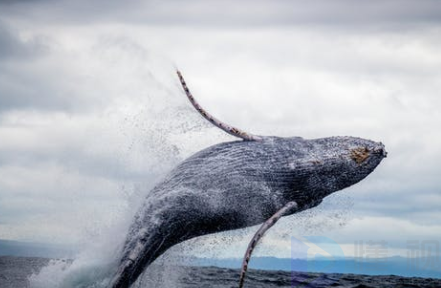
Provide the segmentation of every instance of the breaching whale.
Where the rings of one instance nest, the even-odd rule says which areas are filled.
[[[136,215],[131,225],[123,248],[118,267],[109,287],[114,288],[130,287],[144,270],[157,258],[173,245],[198,236],[262,224],[250,243],[245,255],[239,286],[242,285],[250,255],[254,247],[265,231],[271,227],[280,217],[298,212],[317,206],[328,195],[357,183],[371,173],[386,155],[384,144],[355,137],[333,137],[309,140],[298,137],[281,138],[281,137],[253,135],[219,121],[204,110],[195,100],[189,90],[179,70],[178,75],[184,91],[192,104],[204,118],[226,132],[242,139],[238,141],[220,143],[205,149],[193,155],[181,163],[147,194],[145,201]]]

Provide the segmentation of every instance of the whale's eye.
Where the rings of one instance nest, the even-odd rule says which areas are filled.
[[[360,164],[366,161],[367,158],[369,157],[370,153],[369,149],[366,147],[359,147],[361,148],[352,149],[351,152],[350,156],[352,160],[353,160],[358,164]]]

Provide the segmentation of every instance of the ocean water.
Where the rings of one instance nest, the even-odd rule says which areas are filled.
[[[441,279],[392,276],[394,275],[374,276],[332,273],[331,274],[275,271],[249,270],[244,287],[262,288],[267,287],[288,287],[322,288],[326,287],[357,288],[397,287],[401,288],[422,287],[441,287]],[[159,288],[194,288],[199,287],[230,288],[238,286],[239,270],[214,267],[190,267],[180,266],[164,267],[153,264],[132,288],[146,288],[150,287]],[[54,261],[46,258],[1,256],[0,261],[0,288],[25,288],[30,287],[29,278],[37,274],[43,267],[47,267]],[[85,277],[99,277],[95,271],[85,271]],[[71,266],[71,261],[59,260],[57,265]],[[81,284],[78,284],[78,288],[87,288]],[[51,288],[49,281],[45,288]]]

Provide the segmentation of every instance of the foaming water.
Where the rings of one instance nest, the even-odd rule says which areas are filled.
[[[119,247],[124,240],[124,231],[127,230],[125,222],[127,221],[122,222],[106,230],[100,234],[89,238],[87,243],[83,244],[83,248],[78,253],[73,260],[52,260],[36,274],[33,274],[29,277],[30,287],[35,288],[95,288],[106,287],[110,280],[112,274],[116,268]]]
[[[34,274],[29,277],[30,287],[41,288],[45,287],[62,288],[80,288],[85,287],[95,288],[104,287],[108,284],[112,265],[105,265],[105,263],[97,261],[94,263],[81,259],[76,259],[73,263],[69,263],[59,260],[51,260],[47,266],[42,268],[38,274]]]
[[[140,60],[138,54],[128,54],[117,47],[106,48],[106,56],[122,63],[114,63],[129,71],[132,67],[138,75],[131,75],[130,84],[126,87],[117,86],[109,97],[107,106],[96,112],[93,117],[75,119],[83,128],[92,146],[91,153],[100,153],[104,151],[111,154],[114,166],[108,167],[106,178],[119,187],[119,193],[100,196],[106,200],[111,199],[115,205],[111,206],[105,202],[97,207],[90,216],[83,215],[83,211],[77,211],[77,216],[72,217],[77,227],[83,227],[83,231],[74,234],[82,235],[75,245],[81,247],[74,259],[52,260],[37,273],[29,276],[30,288],[79,288],[106,287],[114,273],[120,256],[121,247],[124,242],[134,214],[151,188],[174,166],[187,156],[203,147],[213,143],[219,138],[220,133],[206,128],[210,127],[190,106],[178,83],[174,66],[170,62],[159,57],[154,57],[147,49]],[[103,75],[107,65],[102,57],[90,57],[96,66],[96,72],[104,78],[115,77],[111,73]],[[161,275],[168,269],[164,268],[156,277],[157,281],[171,281],[172,277],[165,277],[161,280]],[[202,131],[212,136],[201,138],[193,137]],[[115,57],[121,53],[126,53],[125,58]],[[136,63],[144,62],[140,70]],[[88,197],[85,193],[77,197]],[[86,190],[88,183],[82,183]],[[188,137],[193,138],[190,144]]]

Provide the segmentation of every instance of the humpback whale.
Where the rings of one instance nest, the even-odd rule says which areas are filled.
[[[256,244],[265,232],[281,217],[302,211],[319,205],[326,196],[355,184],[368,176],[387,155],[383,144],[369,140],[345,136],[314,139],[305,139],[298,137],[257,136],[226,124],[213,117],[199,105],[190,92],[181,73],[176,71],[184,91],[191,103],[201,115],[213,124],[228,133],[241,139],[236,141],[220,143],[200,151],[186,159],[175,168],[147,194],[143,204],[135,216],[123,246],[118,266],[109,287],[114,288],[129,288],[151,263],[172,246],[189,239],[203,235],[257,225],[262,225],[251,241],[245,254],[239,285],[242,286],[248,262]]]

